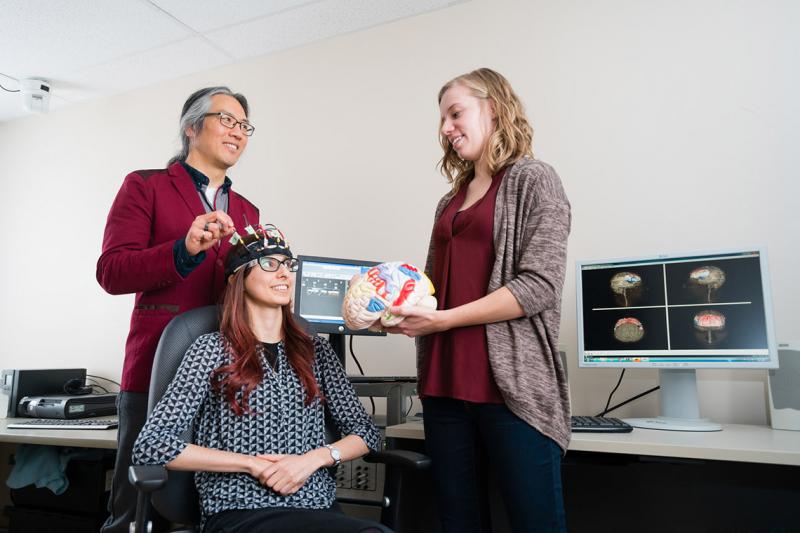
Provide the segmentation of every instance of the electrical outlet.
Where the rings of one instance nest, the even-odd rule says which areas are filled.
[[[384,464],[368,463],[360,458],[340,464],[336,477],[337,496],[371,505],[380,504],[383,500],[383,494],[385,478],[385,468]]]
[[[338,467],[336,471],[335,482],[337,488],[342,489],[350,489],[352,485],[351,482],[352,473],[351,462],[342,462]]]
[[[364,462],[359,460],[360,461],[354,461],[352,467],[351,486],[353,489],[367,491],[375,491],[376,489],[377,465]]]

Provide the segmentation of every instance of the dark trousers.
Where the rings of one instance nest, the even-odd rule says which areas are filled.
[[[117,452],[110,499],[108,505],[109,516],[101,529],[101,533],[128,533],[129,525],[135,518],[137,491],[128,479],[128,470],[131,463],[133,446],[146,419],[147,409],[147,393],[125,392],[120,392],[117,399],[117,406],[119,421],[117,444]]]
[[[426,450],[432,459],[438,506],[444,533],[483,533],[491,531],[487,478],[489,467],[497,481],[513,532],[566,531],[561,479],[561,450],[555,442],[546,437],[515,415],[504,404],[480,404],[445,398],[424,398],[423,403]]]
[[[273,508],[249,510],[233,510],[220,512],[210,517],[204,529],[204,533],[363,533],[392,533],[390,529],[374,522],[349,517],[343,514],[338,504],[334,503],[330,509],[311,509]]]

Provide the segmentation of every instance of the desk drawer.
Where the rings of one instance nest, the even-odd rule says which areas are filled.
[[[14,507],[10,506],[5,509],[5,513],[9,516],[9,533],[96,533],[103,524],[105,517],[99,514],[89,515],[71,514],[24,507]]]

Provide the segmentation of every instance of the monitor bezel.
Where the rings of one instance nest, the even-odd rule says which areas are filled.
[[[576,261],[576,325],[578,341],[578,363],[580,368],[644,368],[667,369],[771,369],[778,368],[778,357],[774,326],[773,308],[770,279],[766,246],[748,246],[743,247],[715,250],[697,250],[685,252],[675,252],[604,259],[580,260]],[[701,259],[717,255],[742,254],[749,252],[758,252],[760,267],[769,360],[752,362],[669,362],[657,361],[635,362],[585,362],[585,354],[583,318],[583,286],[582,271],[583,267],[624,262],[655,262],[686,259],[686,260]]]
[[[352,330],[345,325],[311,320],[300,315],[301,282],[305,261],[311,262],[335,264],[372,267],[380,264],[380,262],[320,256],[302,255],[298,255],[299,266],[297,271],[295,280],[294,309],[294,316],[302,318],[312,326],[315,332],[320,333],[347,335],[376,336],[386,336],[386,333],[370,331],[366,329],[358,330]]]

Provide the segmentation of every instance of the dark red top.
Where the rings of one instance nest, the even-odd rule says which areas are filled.
[[[96,277],[101,286],[111,294],[136,293],[129,334],[127,339],[121,385],[122,391],[147,392],[156,348],[164,328],[176,315],[195,308],[216,303],[225,284],[224,259],[231,246],[228,238],[206,251],[206,258],[184,279],[176,269],[173,248],[177,239],[182,239],[197,216],[206,213],[194,182],[180,161],[164,169],[135,171],[126,177],[109,212],[104,235],[102,253],[97,263]],[[258,223],[259,210],[243,197],[229,189],[228,213],[240,233],[247,224]]]
[[[445,208],[435,225],[433,234],[434,258],[432,281],[435,286],[439,309],[450,309],[485,297],[495,257],[493,234],[496,196],[505,171],[501,170],[492,179],[492,184],[484,196],[469,208],[459,212],[465,200],[467,186],[463,186]],[[420,396],[445,397],[479,403],[503,403],[503,398],[493,378],[489,362],[485,325],[457,328],[432,335],[423,365]]]

